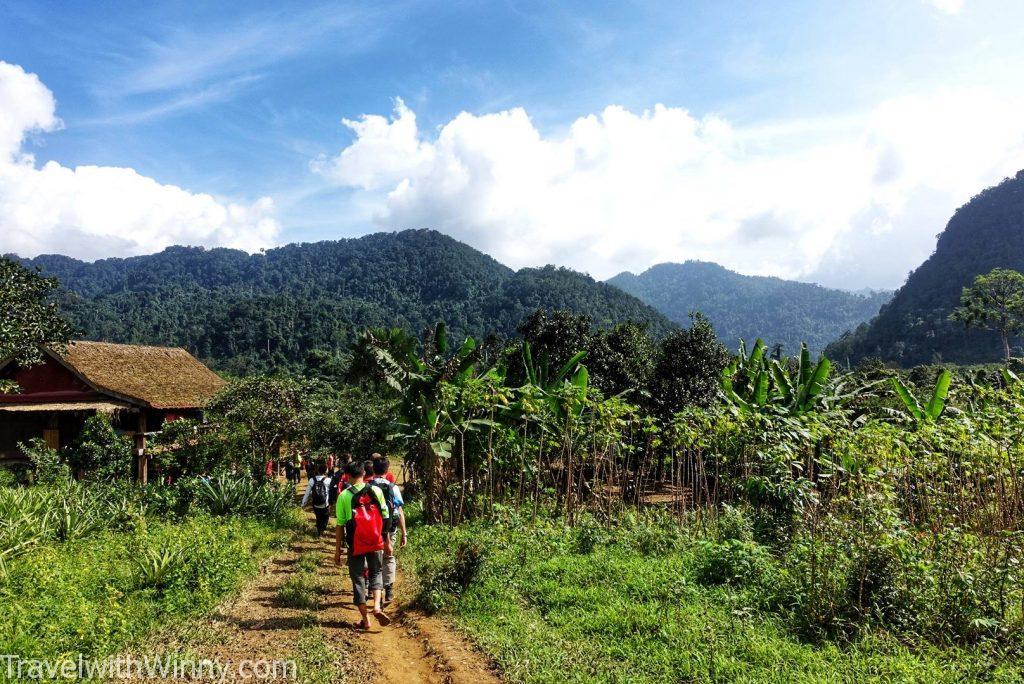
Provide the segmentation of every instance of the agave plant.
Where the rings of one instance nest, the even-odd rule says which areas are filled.
[[[943,412],[945,408],[952,377],[948,370],[943,370],[938,377],[930,398],[924,405],[899,378],[895,376],[891,378],[891,383],[896,393],[900,397],[905,409],[905,414],[918,423],[929,422],[938,419]]]
[[[15,558],[31,549],[35,545],[45,540],[48,531],[45,518],[22,513],[15,517],[5,517],[0,520],[0,578],[6,577],[8,569],[8,563]]]
[[[212,479],[199,479],[196,495],[198,500],[211,514],[220,516],[227,515],[237,512],[245,501],[249,493],[244,486],[245,480],[221,474]]]
[[[166,542],[156,549],[146,549],[140,556],[133,558],[135,565],[140,585],[146,588],[151,588],[159,590],[165,588],[173,573],[180,564],[182,557],[181,549],[176,549]]]
[[[56,539],[63,542],[82,538],[101,530],[105,525],[104,519],[96,513],[96,502],[72,496],[67,496],[60,499],[52,510],[51,518],[53,533]]]

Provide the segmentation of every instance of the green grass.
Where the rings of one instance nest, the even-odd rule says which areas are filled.
[[[290,532],[251,519],[196,516],[177,523],[148,520],[146,524],[129,532],[108,530],[73,542],[43,544],[10,564],[9,576],[0,582],[0,653],[17,654],[24,658],[50,658],[62,656],[106,656],[137,645],[150,633],[207,613],[257,571],[260,561],[282,545]],[[167,546],[181,551],[165,582],[158,587],[147,586],[135,560]]]
[[[303,553],[296,562],[296,571],[288,577],[278,590],[277,600],[284,607],[296,609],[314,610],[319,607],[324,590],[321,580],[316,571],[318,554],[314,552]]]
[[[830,641],[814,644],[802,639],[757,597],[772,587],[707,586],[697,581],[705,571],[698,541],[677,530],[659,530],[640,524],[621,528],[614,534],[594,528],[567,529],[556,521],[537,524],[481,524],[452,529],[439,526],[414,529],[404,560],[417,574],[420,604],[453,618],[500,666],[511,682],[796,682],[899,681],[903,682],[1022,681],[1024,670],[1020,661],[996,655],[992,649],[909,645],[883,632],[863,634],[843,645]]]

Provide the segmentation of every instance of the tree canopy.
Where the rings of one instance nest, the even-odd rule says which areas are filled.
[[[31,270],[6,257],[0,257],[0,359],[14,357],[18,362],[28,365],[42,360],[40,345],[60,348],[65,346],[75,331],[69,322],[60,316],[51,296],[58,287],[56,278],[45,278],[36,270]]]
[[[1017,332],[1024,328],[1024,275],[1014,270],[997,268],[988,273],[977,276],[970,287],[965,287],[962,292],[959,306],[950,315],[951,320],[961,322],[966,326],[994,330],[999,333],[1005,361],[1010,359],[1009,335]]]

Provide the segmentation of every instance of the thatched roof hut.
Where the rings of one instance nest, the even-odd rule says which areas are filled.
[[[58,357],[66,366],[78,373],[90,384],[103,391],[152,408],[164,409],[201,408],[226,382],[182,348],[174,348],[81,341],[70,344],[66,352]]]
[[[40,437],[56,448],[69,442],[87,416],[97,412],[114,414],[119,428],[135,436],[139,457],[143,456],[146,434],[158,430],[165,420],[197,416],[225,382],[184,349],[99,342],[80,341],[71,343],[65,351],[45,350],[44,363],[22,368],[12,358],[0,362],[0,379],[15,381],[21,391],[14,394],[0,394],[0,460],[17,456],[16,444],[34,436]],[[144,462],[140,462],[140,475],[144,478]]]

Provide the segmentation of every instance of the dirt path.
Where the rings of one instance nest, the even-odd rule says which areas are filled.
[[[346,568],[333,565],[333,536],[327,535],[318,540],[305,533],[292,542],[287,552],[272,559],[235,600],[223,606],[212,618],[196,628],[186,652],[197,658],[215,658],[236,663],[248,659],[296,659],[301,682],[344,682],[489,684],[501,681],[484,656],[440,619],[426,616],[405,604],[400,581],[396,586],[399,599],[388,609],[393,621],[386,629],[374,624],[368,632],[357,632],[350,627],[358,618],[358,612],[351,602],[351,587]]]

